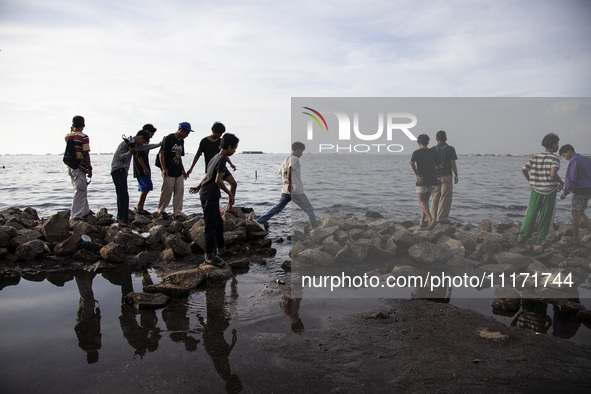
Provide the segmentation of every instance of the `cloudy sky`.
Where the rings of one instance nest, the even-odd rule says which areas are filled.
[[[190,121],[195,131],[186,142],[187,149],[194,152],[214,121],[221,121],[241,139],[239,150],[288,151],[290,142],[290,97],[591,97],[591,0],[404,1],[307,1],[69,0],[0,0],[0,154],[64,152],[63,135],[68,132],[73,114],[85,116],[92,152],[113,152],[123,134],[135,133],[145,123],[154,123],[160,136],[175,131],[179,121]],[[531,139],[539,140],[542,133],[556,130],[526,130],[509,146],[495,146],[487,135],[464,149],[477,153],[506,151],[512,153],[531,152]],[[591,132],[582,132],[568,140],[591,154]]]

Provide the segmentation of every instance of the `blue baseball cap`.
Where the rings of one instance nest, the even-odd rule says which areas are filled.
[[[179,129],[183,129],[191,132],[195,132],[191,129],[191,124],[188,122],[182,122],[180,123],[179,124]]]

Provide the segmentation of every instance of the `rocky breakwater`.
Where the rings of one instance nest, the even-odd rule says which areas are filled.
[[[161,284],[148,286],[145,293],[162,293],[168,296],[184,296],[207,280],[223,280],[233,276],[233,270],[247,269],[252,262],[264,263],[266,258],[274,256],[276,252],[271,246],[271,240],[266,237],[267,233],[251,221],[254,214],[251,209],[235,207],[235,214],[224,213],[224,238],[228,249],[236,252],[236,257],[227,260],[224,267],[219,268],[204,264],[203,252],[204,246],[204,220],[197,216],[181,221],[131,213],[129,217],[134,218],[133,227],[121,228],[115,224],[114,217],[103,208],[98,213],[89,215],[83,220],[69,221],[69,211],[59,212],[46,219],[40,219],[34,208],[21,209],[11,208],[0,212],[0,279],[7,280],[12,283],[22,275],[37,275],[60,271],[83,270],[98,272],[120,269],[126,267],[131,269],[156,268],[162,276]],[[150,297],[131,294],[127,299],[138,307],[160,307],[163,303],[160,297],[159,302],[149,301]]]
[[[291,253],[292,263],[299,275],[338,275],[342,272],[349,276],[360,275],[387,277],[421,277],[427,286],[431,283],[428,275],[434,275],[463,278],[478,277],[480,282],[471,281],[470,285],[479,289],[495,287],[494,309],[505,311],[517,311],[523,298],[545,300],[571,310],[583,320],[591,320],[589,313],[576,300],[579,295],[579,287],[590,289],[589,274],[591,270],[591,236],[587,230],[583,230],[580,243],[575,245],[562,242],[562,237],[571,233],[571,225],[556,225],[548,243],[543,246],[529,242],[517,243],[518,224],[506,223],[493,224],[487,219],[478,225],[440,224],[430,231],[411,222],[395,223],[387,220],[365,221],[351,215],[340,214],[321,217],[318,228],[295,234]],[[442,283],[432,289],[428,287],[412,287],[413,298],[443,298],[461,282],[457,281],[448,286]]]

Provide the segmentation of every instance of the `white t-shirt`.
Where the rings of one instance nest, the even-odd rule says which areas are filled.
[[[290,156],[284,160],[280,168],[279,173],[282,177],[283,180],[282,193],[289,194],[303,194],[305,189],[301,180],[301,172],[299,158],[295,156]],[[291,193],[288,190],[289,179],[288,178],[288,170],[291,166],[291,171],[292,189]]]

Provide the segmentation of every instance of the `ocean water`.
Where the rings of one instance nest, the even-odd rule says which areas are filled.
[[[363,217],[367,211],[378,212],[386,219],[395,221],[420,220],[420,210],[415,189],[415,178],[409,164],[410,156],[397,154],[384,155],[304,154],[301,159],[302,170],[306,192],[318,215],[340,212],[350,213]],[[487,218],[493,222],[520,222],[524,216],[531,190],[520,169],[528,160],[524,157],[460,156],[458,161],[459,183],[455,185],[450,219],[458,222],[476,224]],[[0,162],[0,181],[1,187],[0,210],[15,206],[21,208],[30,206],[38,210],[40,217],[47,217],[60,210],[69,209],[73,193],[66,167],[57,155],[40,156],[3,156]],[[275,204],[280,196],[281,180],[276,171],[287,154],[236,154],[231,159],[238,168],[233,174],[238,183],[236,205],[254,208],[259,215]],[[110,174],[111,155],[91,155],[94,173],[89,189],[89,203],[93,212],[104,207],[116,214],[115,190]],[[203,166],[201,159],[185,184],[184,211],[188,215],[201,213],[199,198],[189,194],[188,189],[201,181]],[[162,181],[157,169],[152,164],[154,189],[148,196],[145,208],[155,212]],[[570,223],[570,199],[557,201],[556,223]],[[128,179],[131,209],[139,197],[136,180],[130,175]],[[193,159],[193,154],[183,157],[187,169]],[[567,164],[563,159],[559,173],[563,178]],[[151,162],[156,157],[152,153]]]

